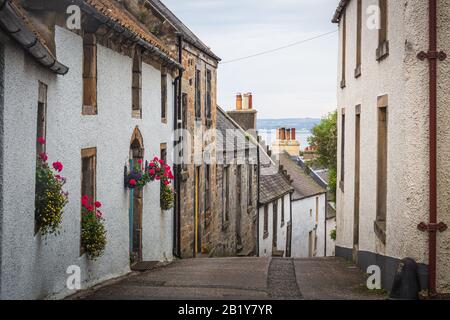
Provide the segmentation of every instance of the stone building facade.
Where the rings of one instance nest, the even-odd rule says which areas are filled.
[[[450,150],[448,125],[450,117],[448,102],[450,98],[449,59],[439,52],[450,53],[450,1],[425,1],[347,0],[340,2],[333,19],[339,26],[338,113],[338,170],[336,255],[354,259],[364,270],[371,265],[377,265],[381,267],[383,287],[390,290],[400,259],[410,257],[417,261],[422,288],[445,293],[450,292],[450,232],[446,228],[450,223],[449,155]],[[437,77],[433,77],[432,67],[436,63]],[[437,48],[432,48],[435,39]],[[438,218],[433,221],[433,212]],[[433,120],[436,114],[435,127]]]

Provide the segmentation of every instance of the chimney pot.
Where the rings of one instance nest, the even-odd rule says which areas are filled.
[[[290,129],[286,129],[286,140],[289,140],[287,141],[291,140],[291,130]]]
[[[286,140],[286,132],[285,128],[281,128],[280,130],[281,132],[280,136],[281,134],[281,140],[284,141]]]
[[[296,137],[296,128],[292,128],[291,131],[291,140],[295,141],[297,140]]]
[[[242,110],[242,95],[241,93],[237,93],[236,98],[236,110]]]
[[[248,106],[250,110],[253,109],[253,99],[251,91],[249,94],[248,92],[248,104],[249,104]]]

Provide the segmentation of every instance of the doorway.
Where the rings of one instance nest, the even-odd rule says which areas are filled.
[[[130,222],[130,262],[132,265],[143,261],[142,246],[142,224],[143,202],[143,192],[142,188],[135,188],[130,191],[130,210],[129,214]],[[138,128],[136,127],[133,134],[130,145],[130,154],[129,161],[131,170],[143,160],[144,156],[144,146],[142,136]]]

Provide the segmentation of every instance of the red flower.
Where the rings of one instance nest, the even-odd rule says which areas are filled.
[[[159,158],[158,157],[154,157],[154,161],[157,162],[159,161]]]
[[[46,142],[45,138],[41,137],[39,137],[38,139],[37,137],[37,142],[42,145],[44,145]]]
[[[160,180],[162,178],[160,176],[156,176],[156,180]]]
[[[155,175],[155,170],[154,169],[150,169],[149,172],[150,175]]]
[[[161,168],[157,167],[159,168],[156,168],[156,171],[159,172],[161,171]]]
[[[86,195],[82,197],[81,202],[82,202],[82,206],[87,209],[87,208],[89,204],[89,200],[88,195],[87,197]]]
[[[54,162],[53,165],[53,167],[56,171],[61,172],[63,170],[63,166],[61,162],[57,161],[59,162]]]
[[[40,159],[44,162],[47,162],[48,158],[47,154],[44,152],[43,152],[39,154]]]
[[[136,186],[137,183],[135,179],[131,179],[130,181],[129,179],[129,185],[132,186]]]
[[[169,172],[165,172],[164,175],[164,177],[169,178]]]
[[[173,180],[174,178],[173,174],[172,173],[171,171],[169,174],[169,178]]]
[[[165,163],[163,159],[159,160],[159,162],[161,165],[165,165],[163,164]]]
[[[155,165],[152,161],[149,165],[151,167],[155,167]]]
[[[102,205],[102,203],[98,201],[95,202],[95,207],[98,208],[100,208]]]
[[[165,182],[164,180],[164,184],[167,186],[170,185],[170,182],[166,180]]]
[[[141,160],[140,158],[138,161],[139,164],[142,164],[143,162],[142,158]]]
[[[89,211],[94,211],[94,207],[91,205],[90,205],[85,208]]]

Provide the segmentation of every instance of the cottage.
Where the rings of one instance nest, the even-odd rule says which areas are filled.
[[[355,260],[365,271],[370,264],[380,266],[382,273],[382,284],[385,289],[390,289],[399,261],[407,256],[419,262],[419,275],[423,288],[429,288],[431,293],[439,292],[450,293],[450,232],[446,229],[450,222],[449,157],[444,156],[450,152],[448,123],[450,112],[446,101],[450,100],[449,61],[446,56],[450,51],[448,36],[450,29],[449,1],[431,1],[341,0],[332,20],[339,25],[338,147],[337,233],[336,254]]]
[[[145,261],[164,261],[173,259],[173,212],[160,205],[161,182],[154,180],[141,187],[136,186],[143,180],[129,178],[134,168],[139,176],[142,168],[156,157],[169,165],[173,163],[172,135],[175,109],[175,81],[182,67],[167,45],[142,25],[126,5],[112,0],[62,1],[21,1],[1,0],[0,5],[0,101],[1,137],[0,142],[1,184],[0,295],[2,299],[29,299],[65,296],[73,292],[66,286],[67,272],[79,267],[82,287],[87,287],[104,280],[127,273],[134,264]],[[40,192],[44,161],[50,164],[49,170],[60,171],[59,175],[46,176],[53,184],[62,185],[63,194],[54,195],[61,203],[66,200],[62,216],[42,216]],[[91,216],[91,222],[106,229],[106,239],[91,233],[84,223],[87,211],[94,212],[96,206],[97,219]],[[80,19],[78,30],[68,19]],[[46,202],[53,211],[55,202]]]

